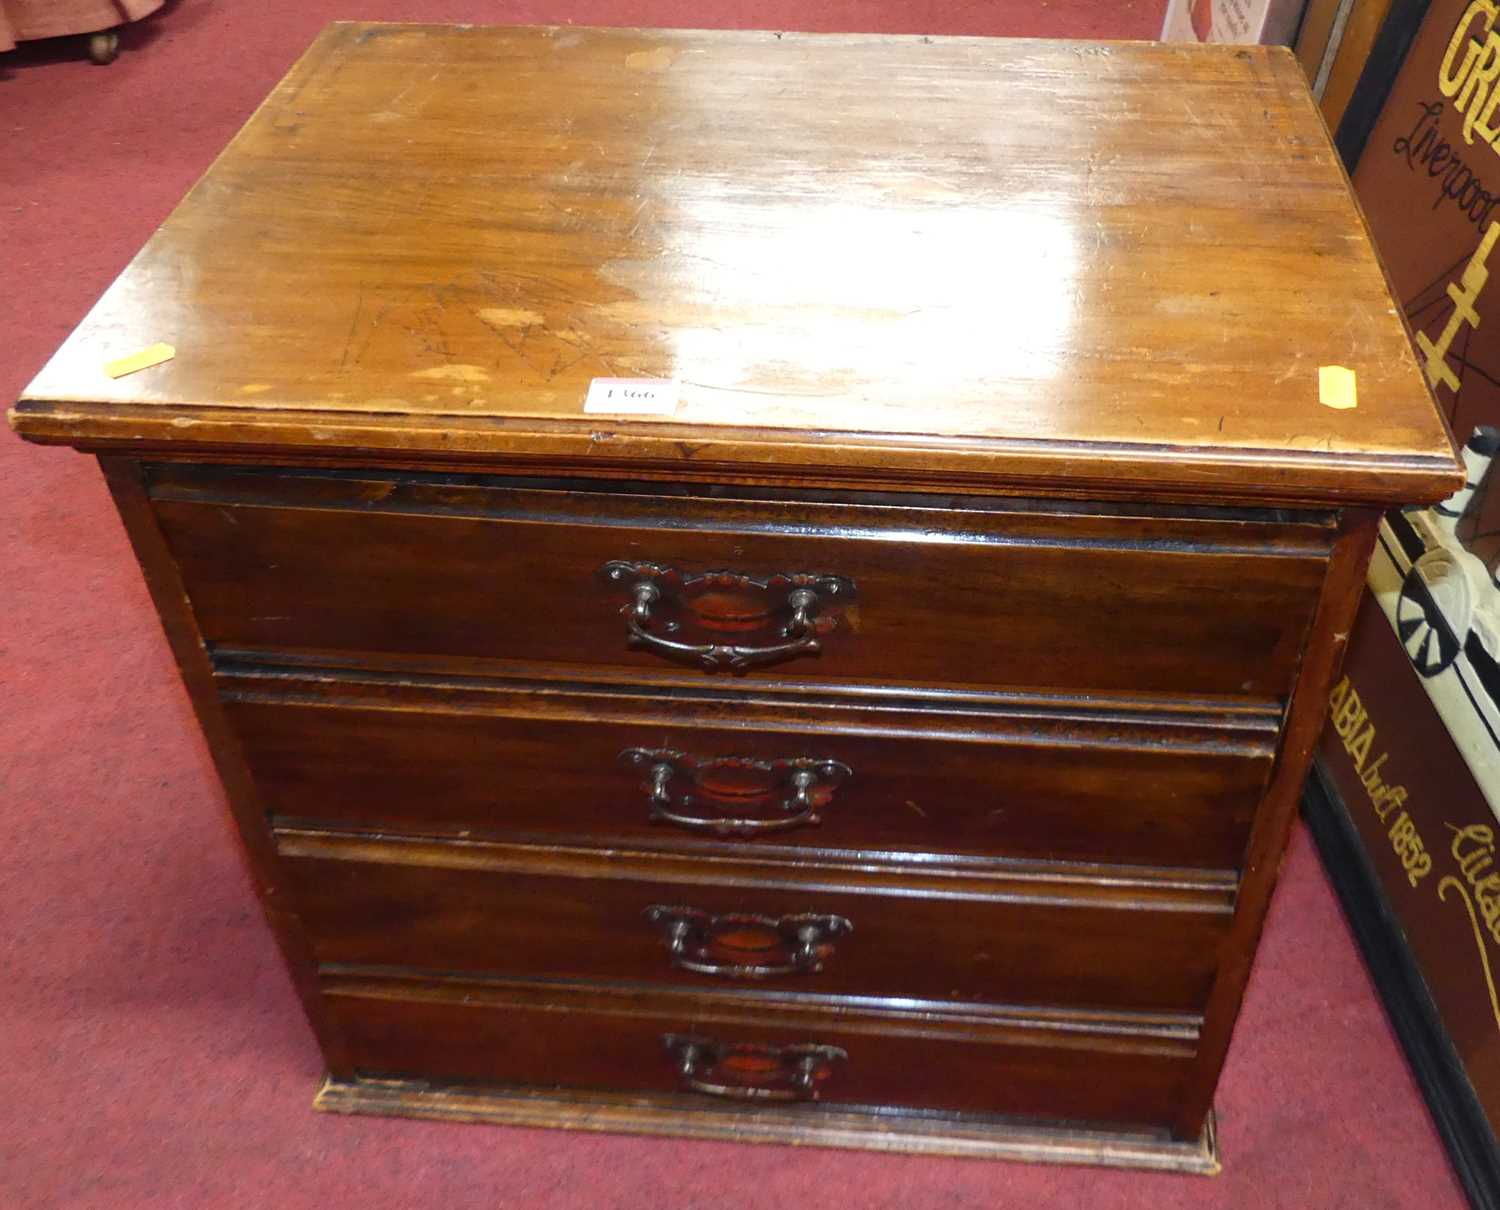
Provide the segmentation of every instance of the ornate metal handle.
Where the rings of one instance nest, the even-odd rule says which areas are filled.
[[[685,1088],[710,1095],[741,1100],[797,1101],[818,1100],[820,1085],[832,1076],[836,1067],[847,1062],[847,1053],[839,1047],[812,1043],[784,1046],[774,1046],[742,1043],[728,1044],[703,1036],[667,1034],[661,1039]]]
[[[830,798],[837,785],[852,776],[852,770],[840,761],[818,758],[798,758],[769,762],[737,757],[714,758],[700,761],[674,750],[629,749],[619,754],[623,762],[648,771],[647,791],[652,806],[651,819],[668,822],[684,828],[727,834],[751,835],[820,823],[818,807]],[[716,802],[732,805],[770,796],[778,785],[784,786],[783,796],[767,817],[733,817],[687,814],[684,809]],[[694,789],[673,795],[672,782],[686,780]],[[762,783],[761,789],[746,791],[746,779]]]
[[[630,602],[624,609],[628,642],[672,659],[694,663],[709,671],[728,669],[734,671],[821,651],[821,635],[836,627],[843,605],[853,602],[853,583],[836,576],[797,573],[773,575],[764,581],[722,570],[689,577],[674,569],[653,564],[613,561],[600,570],[607,583],[629,587]],[[743,631],[748,625],[772,630],[777,640],[763,644],[717,641],[714,634]],[[670,596],[672,610],[708,636],[709,642],[695,642],[669,636],[682,632],[684,622],[661,614]],[[840,608],[834,612],[826,608],[836,600]]]
[[[713,915],[690,907],[654,905],[645,910],[645,918],[663,933],[674,967],[698,973],[731,978],[768,978],[782,975],[819,972],[833,952],[833,940],[854,931],[849,919],[835,915],[798,914],[774,918],[748,914]]]

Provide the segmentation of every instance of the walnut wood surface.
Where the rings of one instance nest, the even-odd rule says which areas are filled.
[[[766,997],[676,993],[666,990],[600,991],[586,986],[387,983],[346,977],[325,981],[329,1008],[348,1040],[355,1073],[371,1076],[403,1076],[549,1088],[623,1087],[656,1094],[676,1092],[678,1079],[661,1040],[664,1034],[704,1034],[724,1040],[782,1044],[825,1042],[848,1051],[848,1064],[821,1092],[821,1105],[901,1105],[916,1109],[969,1111],[1161,1127],[1168,1122],[1193,1054],[1193,1039],[1175,1030],[1130,1029],[1102,1022],[1081,1028],[1020,1017],[1009,1022],[976,1017],[957,1022],[925,1014],[847,1006],[836,1014]],[[715,1103],[701,1095],[683,1095],[684,1102]]]
[[[1400,502],[1442,498],[1460,484],[1448,436],[1432,404],[1343,174],[1292,55],[1277,48],[762,33],[337,24],[327,30],[24,394],[13,423],[36,440],[397,451],[716,467],[726,474],[881,473],[895,480],[998,477],[1087,493],[1119,489]],[[595,376],[676,377],[682,402],[673,417],[630,421],[580,412]],[[1358,373],[1359,407],[1342,412],[1319,404],[1317,368],[1344,364]],[[177,347],[174,361],[115,381],[103,363],[160,340]]]
[[[1082,877],[1029,881],[1000,874],[908,872],[900,878],[873,878],[845,867],[727,859],[675,859],[610,851],[541,849],[494,844],[374,840],[282,831],[280,848],[297,906],[320,962],[541,977],[629,980],[710,989],[717,985],[763,986],[793,993],[1003,1004],[1031,1003],[1198,1013],[1213,981],[1217,948],[1231,918],[1231,893],[1226,890],[1117,885]],[[821,971],[756,980],[724,979],[677,969],[645,912],[653,906],[682,907],[714,914],[835,915],[851,921],[853,932],[834,941]]]
[[[1249,826],[1274,757],[1280,717],[1146,712],[1057,703],[1049,707],[941,702],[746,701],[742,696],[677,690],[562,687],[546,682],[456,684],[429,677],[295,672],[284,667],[242,667],[218,676],[227,712],[250,760],[266,811],[282,819],[427,833],[756,850],[874,852],[916,860],[935,853],[1232,869],[1242,862]],[[651,818],[645,773],[619,760],[631,748],[663,748],[702,758],[736,756],[770,761],[805,756],[842,761],[853,773],[820,807],[818,825],[712,842]],[[775,819],[774,804],[736,809]]]
[[[1258,48],[607,30],[335,25],[329,29],[49,364],[11,416],[23,436],[105,452],[104,466],[219,768],[260,894],[334,1077],[329,1106],[648,1129],[870,1145],[884,1121],[915,1150],[1133,1158],[1204,1169],[1216,1085],[1381,507],[1443,498],[1462,478],[1328,140],[1290,55]],[[646,822],[642,772],[617,763],[627,746],[766,760],[813,755],[849,766],[817,829],[766,839],[683,835]],[[643,910],[657,902],[722,915],[838,914],[852,921],[819,972],[746,987],[675,969]],[[843,577],[815,617],[821,652],[730,678],[626,644],[632,583],[599,576],[611,559],[673,568],[645,630],[676,619],[684,639],[765,644],[794,613],[764,594],[806,575]],[[804,1114],[683,1093],[661,1035],[706,1031],[728,1044],[840,1046],[851,1059]],[[583,415],[587,383],[599,375],[676,376],[682,404],[671,418]],[[1316,396],[1319,364],[1356,370],[1358,407],[1330,410]],[[173,361],[112,381],[101,364],[157,340],[178,346]]]
[[[292,649],[310,647],[544,661],[584,677],[588,668],[613,665],[646,675],[667,661],[627,642],[628,583],[601,583],[599,571],[614,560],[637,560],[697,573],[726,570],[762,578],[793,572],[837,575],[853,582],[858,597],[823,638],[820,654],[747,671],[752,680],[815,675],[819,681],[1215,694],[1281,699],[1292,683],[1332,535],[1321,524],[1272,524],[1071,511],[995,513],[550,491],[514,492],[502,486],[430,487],[374,477],[265,476],[163,468],[155,480],[156,513],[184,576],[202,632],[211,644]],[[771,630],[721,633],[728,641],[770,642]]]
[[[794,1105],[728,1106],[695,1101],[675,1093],[651,1095],[600,1090],[555,1090],[445,1083],[419,1079],[342,1079],[330,1076],[319,1089],[313,1107],[331,1113],[393,1115],[439,1121],[688,1137],[720,1141],[843,1148],[872,1151],[1077,1165],[1102,1165],[1206,1175],[1220,1172],[1216,1124],[1211,1116],[1200,1136],[1181,1142],[1158,1130],[1099,1129],[1073,1124],[1037,1123],[1015,1118],[888,1109],[878,1114]]]
[[[342,1038],[328,1020],[316,983],[316,969],[305,930],[288,901],[271,833],[251,775],[213,685],[210,659],[194,618],[179,573],[166,548],[147,499],[140,464],[124,458],[101,457],[100,466],[141,569],[227,797],[228,821],[240,842],[254,891],[270,927],[326,1061],[334,1071],[346,1068]]]
[[[1325,721],[1328,696],[1354,622],[1380,518],[1372,511],[1349,509],[1330,561],[1307,651],[1287,710],[1280,759],[1253,827],[1233,925],[1220,954],[1221,965],[1207,1009],[1202,1046],[1175,1129],[1179,1138],[1194,1137],[1206,1121],[1248,980],[1274,886],[1279,875],[1313,750]]]

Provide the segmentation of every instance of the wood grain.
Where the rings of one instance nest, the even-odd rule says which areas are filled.
[[[346,978],[326,981],[328,1003],[348,1038],[357,1071],[367,1077],[416,1076],[535,1088],[628,1087],[647,1094],[673,1094],[679,1082],[661,1039],[665,1033],[694,1034],[770,1044],[825,1042],[848,1051],[847,1066],[821,1093],[822,1106],[901,1104],[914,1109],[972,1111],[1160,1127],[1168,1117],[1193,1052],[1193,1039],[1165,1030],[1094,1022],[1083,1028],[1028,1018],[947,1020],[927,1014],[849,1007],[834,1016],[768,997],[672,993],[664,990],[600,991],[583,985],[429,984]],[[716,1103],[706,1096],[687,1094],[681,1100]]]
[[[677,31],[338,25],[329,28],[43,371],[10,417],[24,437],[98,451],[220,770],[256,885],[330,1067],[327,1108],[1211,1170],[1213,1097],[1380,509],[1446,497],[1463,479],[1329,141],[1290,54],[1272,49]],[[654,786],[748,813],[816,807],[820,825],[758,838],[679,832],[649,821]],[[589,382],[603,375],[676,379],[681,399],[672,415],[635,418],[582,413]],[[795,647],[738,677],[666,660],[665,637],[684,643]],[[818,970],[746,972],[756,954],[793,954],[785,920],[846,919],[813,939]],[[817,1089],[824,1104],[773,1108],[686,1083],[696,1070],[741,1092]],[[804,758],[842,772],[791,801],[766,769]],[[1316,370],[1331,363],[1357,373],[1357,408],[1319,405]],[[164,340],[174,360],[114,381],[103,363]],[[704,929],[674,961],[653,906]],[[715,1038],[702,1070],[663,1043],[667,1033]],[[673,751],[674,766],[621,764],[626,748]],[[837,576],[811,614],[789,592]]]
[[[1291,54],[1270,48],[734,32],[338,25],[322,36],[24,394],[12,423],[36,439],[366,448],[377,420],[396,419],[381,443],[440,456],[459,445],[473,452],[763,469],[800,463],[931,477],[961,471],[1093,488],[1188,485],[1208,495],[1301,494],[1329,499],[1439,499],[1459,486],[1451,451],[1328,139]],[[677,378],[682,402],[670,419],[620,420],[580,412],[595,376]],[[1318,405],[1317,366],[1347,364],[1359,376],[1359,409],[1341,413]],[[163,339],[177,346],[173,362],[114,382],[103,362]]]
[[[1231,919],[1232,892],[1226,888],[1155,885],[1112,870],[1093,876],[1055,872],[1050,878],[928,869],[873,876],[864,868],[750,859],[685,857],[472,842],[392,841],[285,830],[278,833],[289,884],[318,960],[325,964],[402,967],[526,977],[607,979],[713,988],[721,979],[677,968],[646,912],[656,905],[718,914],[835,915],[852,922],[852,933],[831,943],[822,971],[756,980],[721,980],[791,992],[986,1004],[1026,1003],[1199,1013],[1214,979],[1217,947]]]
[[[1232,871],[1242,862],[1249,826],[1274,758],[1279,715],[1164,714],[1056,702],[1050,707],[954,702],[831,702],[801,697],[770,702],[678,688],[665,703],[660,690],[570,686],[546,681],[457,683],[432,677],[320,674],[271,665],[220,673],[219,684],[237,736],[252,761],[265,808],[278,819],[431,834],[586,843],[589,838],[636,845],[742,850],[877,852],[913,862],[937,854],[1185,866]],[[734,757],[771,761],[805,757],[840,761],[853,775],[823,802],[816,825],[716,841],[652,819],[646,773],[621,760],[621,753],[634,748],[675,750],[697,758]],[[775,819],[785,791],[717,812]]]
[[[215,645],[292,650],[309,647],[550,663],[561,676],[582,677],[590,667],[616,666],[644,675],[670,662],[628,642],[629,581],[604,583],[599,572],[614,560],[642,561],[695,574],[724,570],[768,580],[779,573],[833,574],[854,584],[855,600],[832,616],[818,655],[747,670],[748,680],[811,676],[825,682],[1213,694],[1280,700],[1292,682],[1332,534],[1321,525],[1070,510],[952,510],[571,492],[566,480],[547,490],[516,492],[497,482],[430,486],[378,477],[268,476],[161,469],[154,489],[157,517],[171,543],[204,634]],[[766,627],[714,636],[684,626],[685,640],[774,643],[783,612]]]
[[[1315,744],[1324,725],[1329,691],[1342,661],[1357,610],[1380,518],[1377,513],[1349,509],[1343,531],[1329,564],[1325,584],[1297,684],[1288,707],[1280,760],[1254,825],[1245,862],[1233,926],[1221,954],[1221,964],[1207,1009],[1202,1049],[1175,1128],[1178,1138],[1194,1138],[1211,1112],[1212,1098],[1228,1049],[1287,844]]]
[[[140,465],[125,458],[100,458],[100,466],[140,566],[227,797],[228,821],[239,841],[254,892],[270,926],[305,1013],[331,1072],[348,1074],[342,1038],[326,1016],[324,1002],[317,989],[315,967],[305,929],[289,901],[263,804],[213,685],[209,659],[180,578],[153,517],[146,495]]]
[[[877,1115],[819,1107],[812,1122],[802,1106],[720,1106],[693,1101],[675,1094],[612,1093],[599,1090],[541,1090],[439,1083],[420,1079],[328,1079],[320,1088],[313,1107],[331,1113],[392,1115],[439,1121],[684,1137],[719,1141],[842,1148],[879,1152],[1093,1166],[1097,1165],[1212,1176],[1221,1170],[1213,1118],[1199,1138],[1181,1143],[1162,1132],[1100,1129],[1077,1125],[1037,1124],[1011,1118],[890,1110]]]

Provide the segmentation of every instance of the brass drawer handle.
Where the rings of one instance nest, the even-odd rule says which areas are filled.
[[[835,915],[801,914],[774,918],[749,914],[714,915],[691,907],[652,905],[643,915],[662,932],[674,967],[693,972],[729,978],[765,978],[791,974],[817,974],[833,953],[833,940],[854,931],[849,919]]]
[[[667,1034],[661,1040],[685,1088],[717,1097],[745,1100],[786,1101],[817,1101],[820,1088],[849,1057],[842,1048],[819,1044],[776,1046],[742,1043],[727,1044],[706,1036]]]
[[[852,770],[840,761],[807,757],[770,761],[730,756],[700,760],[674,750],[633,748],[621,752],[620,759],[630,766],[647,771],[648,779],[644,786],[651,805],[651,818],[689,829],[726,834],[751,835],[820,823],[819,808],[830,800],[837,786],[852,776]],[[770,813],[764,817],[733,814],[756,804],[770,804]],[[720,808],[721,815],[689,813],[695,808]]]
[[[671,659],[693,663],[709,671],[735,671],[821,651],[821,636],[835,628],[854,595],[854,584],[838,576],[797,573],[777,574],[763,580],[723,570],[688,576],[674,568],[617,560],[604,565],[600,574],[610,586],[628,588],[631,600],[624,608],[628,643]],[[771,642],[756,644],[716,640],[715,631],[727,637],[758,629],[774,634]],[[684,622],[709,636],[710,642],[692,642],[670,636],[682,631]]]

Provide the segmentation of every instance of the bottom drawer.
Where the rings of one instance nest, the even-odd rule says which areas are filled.
[[[809,1005],[747,994],[692,995],[652,989],[604,992],[580,985],[330,978],[323,985],[330,1014],[341,1032],[352,1075],[529,1088],[681,1094],[685,1100],[762,1106],[770,1102],[869,1108],[901,1108],[1153,1127],[1171,1123],[1196,1050],[1196,1030],[1169,1020],[1111,1018],[1103,1014],[950,1016]]]

